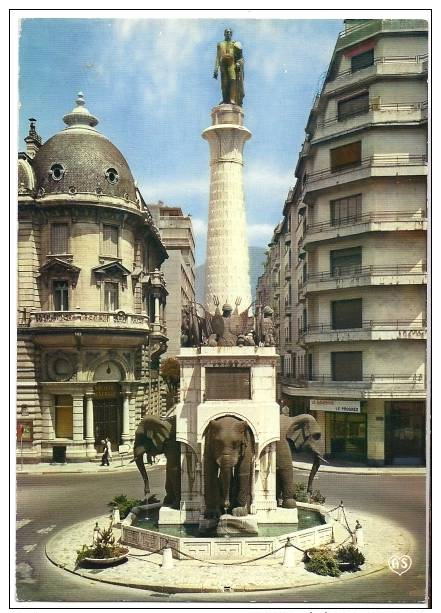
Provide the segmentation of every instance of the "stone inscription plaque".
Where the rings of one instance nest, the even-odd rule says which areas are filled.
[[[206,367],[205,372],[205,400],[211,400],[251,399],[251,369],[240,367]]]

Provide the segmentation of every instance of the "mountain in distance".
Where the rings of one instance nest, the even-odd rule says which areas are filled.
[[[250,272],[251,292],[253,301],[255,298],[256,287],[258,278],[263,272],[263,268],[266,258],[265,252],[266,252],[267,247],[250,246],[249,249]],[[205,268],[205,262],[204,264],[197,266],[195,270],[196,296],[196,301],[203,304],[204,298]]]

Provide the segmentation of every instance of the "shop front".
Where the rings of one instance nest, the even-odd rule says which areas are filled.
[[[330,459],[360,463],[367,463],[367,414],[361,401],[351,400],[310,399],[310,410],[317,412],[319,422],[324,423],[325,437],[325,453]]]
[[[425,403],[414,401],[395,401],[385,403],[386,430],[385,437],[385,460],[387,465],[400,465],[425,466],[425,439],[426,435],[425,418]]]

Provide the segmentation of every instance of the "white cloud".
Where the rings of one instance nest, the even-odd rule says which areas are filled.
[[[274,228],[274,226],[270,224],[252,224],[248,226],[247,230],[248,236],[248,241],[250,246],[254,246],[267,245],[271,238]]]
[[[207,224],[205,220],[199,218],[193,217],[192,218],[192,223],[193,229],[195,236],[198,240],[198,238],[206,237],[207,231]]]
[[[167,204],[183,205],[186,209],[193,201],[195,197],[206,197],[207,206],[208,206],[209,184],[209,177],[189,179],[184,179],[174,176],[170,176],[159,181],[153,182],[147,178],[140,181],[140,190],[144,198],[148,202],[153,202],[159,199],[163,201]]]
[[[191,65],[197,63],[200,42],[204,39],[204,29],[198,19],[186,20],[184,26],[180,20],[120,19],[115,21],[114,29],[115,35],[115,40],[112,46],[112,59],[122,64],[125,72],[133,76],[133,84],[139,84],[143,89],[144,100],[149,103],[156,103],[156,110],[160,111],[164,100],[170,99],[178,92],[178,86],[185,82],[185,75]],[[139,79],[140,74],[143,78]]]

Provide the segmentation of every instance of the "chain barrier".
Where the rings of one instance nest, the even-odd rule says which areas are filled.
[[[140,558],[145,558],[160,553],[165,549],[169,548],[180,556],[184,556],[189,559],[200,562],[204,564],[208,564],[220,566],[234,566],[252,563],[269,557],[288,547],[292,547],[304,554],[309,550],[305,550],[291,542],[291,537],[287,537],[283,545],[275,550],[254,558],[240,561],[230,562],[219,562],[201,559],[180,550],[172,545],[167,543],[160,548],[152,552],[145,554],[128,554],[129,557]],[[326,511],[327,515],[337,510],[342,511],[346,526],[342,526],[348,530],[349,534],[343,541],[336,546],[338,548],[353,537],[354,532],[350,529],[343,503],[343,500],[334,508]]]

